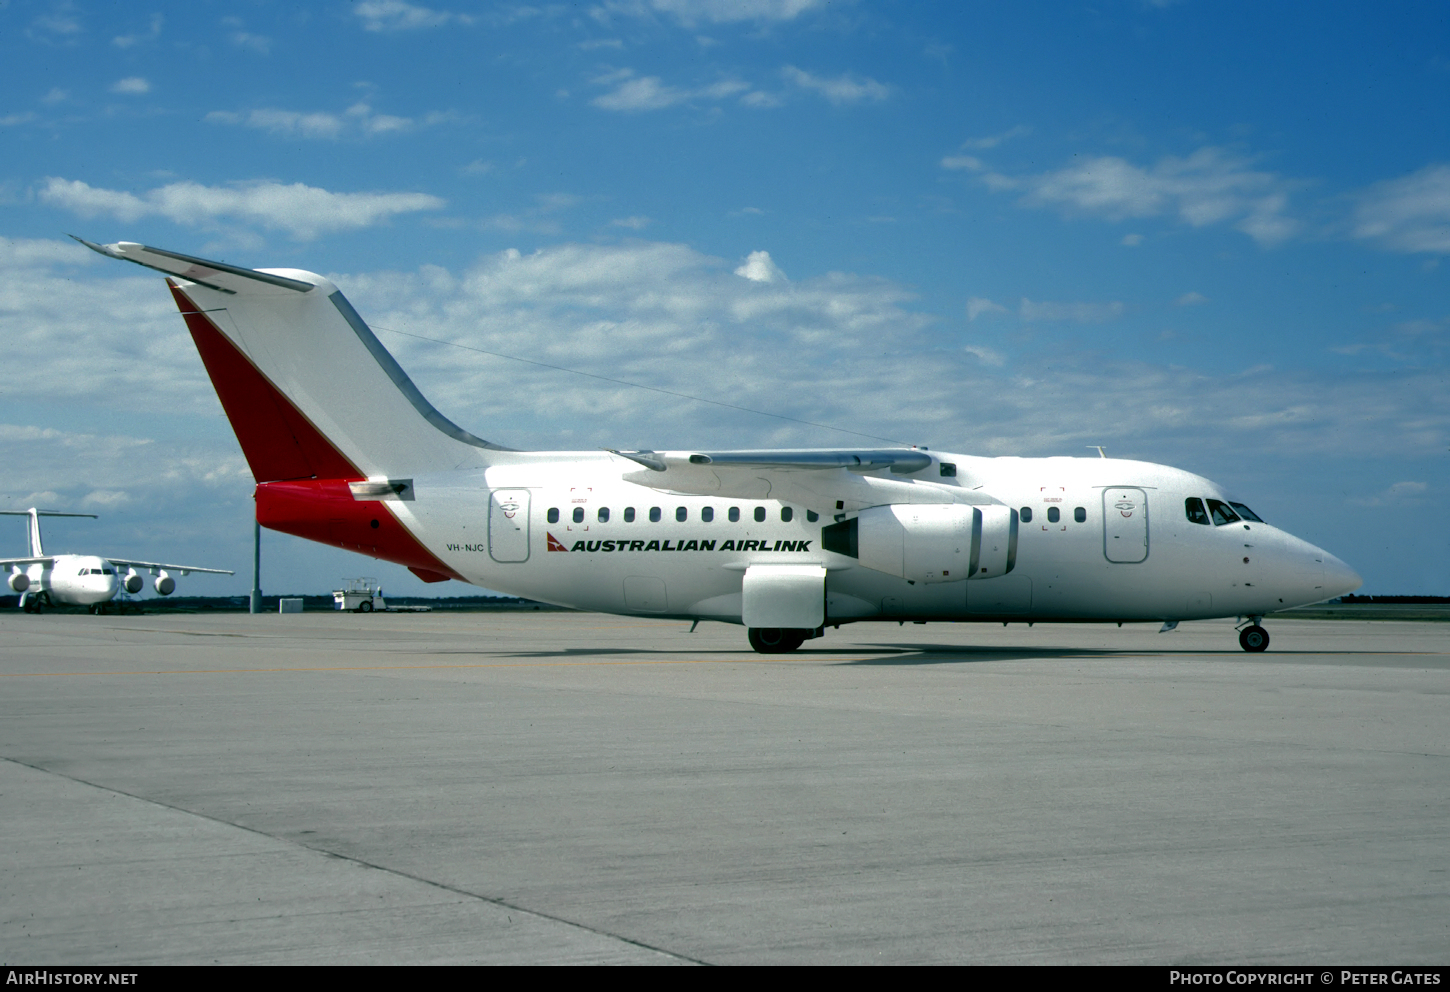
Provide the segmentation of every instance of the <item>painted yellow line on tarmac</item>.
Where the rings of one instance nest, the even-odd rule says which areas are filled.
[[[750,656],[735,658],[703,659],[668,659],[625,661],[578,661],[487,663],[442,665],[351,666],[173,670],[0,673],[0,678],[16,678],[220,674],[303,673],[310,672],[463,670],[472,669],[551,667],[595,667],[649,665],[671,665],[784,662],[789,661],[865,661],[873,658],[826,657],[764,658]]]

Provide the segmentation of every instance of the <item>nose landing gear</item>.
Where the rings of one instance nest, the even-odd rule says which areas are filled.
[[[1253,616],[1248,618],[1250,625],[1239,629],[1239,643],[1244,651],[1254,653],[1262,652],[1266,650],[1270,642],[1270,637],[1268,633],[1260,624],[1263,616]]]

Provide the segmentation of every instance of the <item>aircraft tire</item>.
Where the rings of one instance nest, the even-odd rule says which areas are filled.
[[[1244,651],[1254,653],[1266,651],[1270,641],[1270,636],[1265,629],[1257,625],[1252,625],[1242,630],[1239,635],[1239,642]]]
[[[369,601],[364,601],[359,604],[357,610],[361,613],[369,613],[373,611],[373,604]]]
[[[757,653],[786,653],[798,649],[806,638],[806,632],[792,629],[776,628],[748,628],[748,639],[751,646]]]

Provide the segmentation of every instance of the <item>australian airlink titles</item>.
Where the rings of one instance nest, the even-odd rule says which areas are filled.
[[[769,539],[736,541],[731,539],[724,540],[717,549],[717,540],[698,540],[672,541],[673,539],[643,541],[639,540],[611,540],[591,541],[579,540],[567,548],[550,533],[546,532],[548,551],[593,552],[606,552],[627,551],[631,552],[728,551],[809,552],[813,540],[776,540],[772,543]]]

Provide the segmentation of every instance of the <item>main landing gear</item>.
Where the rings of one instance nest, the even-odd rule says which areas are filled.
[[[797,650],[805,640],[819,636],[820,631],[807,629],[771,628],[748,628],[748,639],[751,646],[757,653],[785,653]]]
[[[1247,652],[1256,653],[1265,651],[1270,642],[1269,633],[1259,624],[1263,616],[1253,616],[1248,618],[1250,625],[1240,629],[1239,636],[1239,642],[1243,650]]]

